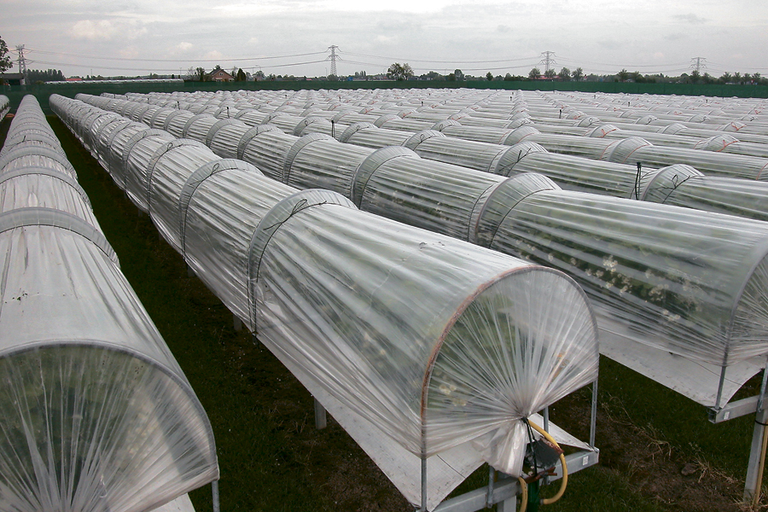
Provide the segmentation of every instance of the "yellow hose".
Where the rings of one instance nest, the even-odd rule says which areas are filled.
[[[519,484],[521,488],[522,492],[521,499],[521,506],[519,512],[526,512],[527,508],[528,498],[528,487],[526,481],[522,477],[518,477]]]
[[[560,459],[563,470],[562,481],[559,490],[556,495],[551,498],[541,500],[542,505],[548,505],[554,503],[560,499],[564,493],[567,485],[568,478],[568,474],[566,462],[564,454],[560,453]],[[533,422],[529,421],[528,420],[529,425],[543,436],[550,442],[559,448],[558,444],[550,434]]]

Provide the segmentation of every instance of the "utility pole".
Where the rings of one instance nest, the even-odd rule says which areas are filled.
[[[555,52],[550,51],[546,51],[541,53],[542,58],[539,64],[543,64],[545,69],[544,75],[547,76],[549,71],[556,63],[555,59],[554,61]]]
[[[331,61],[331,75],[337,76],[337,71],[336,62],[338,57],[336,51],[340,48],[334,44],[328,48],[332,52],[328,59]]]

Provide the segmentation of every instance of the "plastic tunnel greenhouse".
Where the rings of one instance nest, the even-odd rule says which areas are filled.
[[[247,144],[261,148],[250,161],[263,169],[273,167],[269,174],[278,180],[290,179],[297,174],[306,177],[297,183],[304,187],[328,183],[325,176],[332,172],[337,192],[348,194],[362,209],[464,239],[565,270],[582,283],[588,293],[594,294],[601,312],[597,321],[606,342],[603,351],[642,373],[657,363],[655,353],[675,353],[681,362],[677,365],[661,357],[653,378],[710,407],[722,407],[748,378],[764,367],[760,357],[767,349],[761,333],[754,331],[752,341],[733,338],[730,331],[719,332],[707,324],[717,309],[719,318],[731,318],[730,310],[749,309],[754,322],[747,330],[760,328],[762,294],[753,303],[739,293],[736,283],[759,282],[761,273],[759,262],[765,235],[759,223],[717,215],[706,218],[711,225],[696,226],[696,212],[563,191],[550,181],[521,173],[511,180],[444,163],[424,160],[406,148],[389,147],[367,154],[360,148],[347,148],[326,136],[315,134],[299,138],[284,134],[277,145],[255,134]],[[505,220],[546,191],[557,200],[566,214],[552,208],[541,211],[530,230],[541,229],[544,241],[554,225],[570,226],[559,230],[562,244],[574,244],[582,248],[566,261],[532,252],[534,244],[512,246],[498,241],[516,237]],[[424,132],[411,140],[417,149],[429,146],[434,157],[441,150],[449,161],[462,161],[464,145],[473,154],[487,153],[497,167],[508,153],[503,146],[456,141],[452,146],[434,132]],[[646,176],[637,186],[639,195],[654,201],[673,200],[662,196],[670,183],[681,184],[681,176],[693,179],[697,173],[683,169],[667,169]],[[613,273],[590,267],[598,260],[615,261],[611,248],[618,243],[630,265],[624,275],[632,275],[632,286],[615,286]],[[712,262],[698,266],[696,253],[674,249],[676,239],[668,233],[680,231],[705,255],[722,253],[728,246],[740,247],[730,262],[713,257]],[[665,304],[709,304],[703,317],[688,311],[686,327],[669,326],[679,313]],[[565,219],[580,210],[589,203],[591,223],[582,220],[579,232]],[[551,155],[529,143],[520,143],[527,148],[524,159]],[[716,189],[700,193],[698,204],[715,203]],[[604,224],[615,241],[606,246],[598,243]],[[634,352],[608,348],[611,342],[630,344]],[[616,335],[616,325],[631,325],[631,335]],[[663,335],[646,328],[650,324],[670,327]],[[728,202],[721,199],[712,210],[728,211]],[[746,201],[737,207],[746,213],[750,206]],[[743,180],[710,178],[733,182],[734,188]],[[711,282],[711,275],[721,275],[720,281]],[[660,263],[647,256],[658,253]],[[758,258],[752,264],[743,258]],[[640,273],[636,267],[647,265]]]
[[[366,148],[346,147],[327,136],[313,134],[298,138],[285,134],[278,145],[256,134],[248,143],[262,148],[251,162],[261,168],[276,167],[269,175],[285,181],[301,175],[300,186],[336,186],[336,191],[349,196],[362,209],[561,269],[578,280],[596,302],[603,352],[644,374],[654,367],[654,379],[715,410],[725,405],[746,380],[763,368],[768,339],[761,327],[766,321],[762,305],[766,299],[761,284],[768,233],[762,223],[715,214],[705,217],[693,210],[560,190],[552,181],[537,175],[521,174],[510,179],[441,162],[424,160],[405,147],[388,147],[372,152]],[[491,155],[476,161],[501,163],[507,155],[518,158],[504,146],[457,141],[424,131],[414,146],[445,152],[447,160],[458,161],[468,158],[462,152]],[[685,169],[670,169],[648,176],[638,185],[640,196],[657,201],[675,199],[661,196],[670,183],[682,182]],[[526,225],[510,220],[539,198],[548,198],[547,207],[538,209]],[[534,145],[521,143],[532,150],[522,159],[550,155]],[[698,205],[717,195],[718,187],[699,194]],[[544,254],[539,247],[561,247]],[[740,208],[746,212],[750,207],[745,199]],[[745,180],[730,179],[734,187]],[[727,207],[727,202],[721,200],[718,207]],[[334,175],[332,185],[325,176]]]
[[[97,224],[88,200],[58,144],[38,144],[56,139],[33,96],[24,96],[9,129],[8,140],[19,141],[20,133],[35,134],[28,145],[18,142],[0,152],[0,254],[2,302],[0,308],[0,377],[3,389],[0,400],[3,428],[0,434],[0,509],[12,511],[144,512],[151,510],[193,510],[187,492],[218,479],[218,465],[210,423],[187,379],[120,270],[116,256]]]
[[[247,162],[221,158],[181,138],[175,142],[158,145],[147,182],[150,214],[168,241],[179,250],[195,273],[267,346],[363,448],[410,502],[430,510],[484,461],[510,475],[520,475],[528,436],[523,420],[597,378],[598,352],[595,320],[583,290],[562,273],[497,252],[360,211],[350,200],[335,192],[317,189],[298,190],[269,178]],[[83,138],[83,103],[54,95],[50,104],[69,127]],[[552,435],[560,442],[578,447],[581,461],[597,462],[594,449],[550,424]],[[131,162],[131,155],[114,155],[111,160]]]

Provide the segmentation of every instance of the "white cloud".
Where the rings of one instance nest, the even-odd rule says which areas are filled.
[[[214,50],[206,53],[203,57],[205,60],[220,59],[224,59],[224,55],[219,51],[218,50]]]
[[[103,40],[106,41],[111,40],[118,31],[109,20],[79,20],[70,30],[70,34],[76,39],[83,39],[93,41]]]
[[[146,34],[147,29],[134,20],[128,21],[94,20],[79,20],[70,29],[69,34],[75,39],[94,41],[129,40],[136,39]]]

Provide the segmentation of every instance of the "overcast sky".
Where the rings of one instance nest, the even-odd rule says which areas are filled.
[[[330,45],[338,46],[337,74],[344,76],[363,70],[370,74],[384,72],[392,62],[409,63],[417,75],[433,70],[445,75],[457,68],[471,75],[527,74],[534,65],[544,71],[543,52],[552,52],[554,70],[582,68],[586,73],[612,74],[622,70],[678,75],[692,70],[692,58],[701,57],[701,71],[718,77],[726,71],[768,74],[768,0],[520,0],[516,1],[358,0],[261,0],[257,1],[187,0],[0,0],[0,36],[12,50],[23,43],[29,69],[61,69],[66,76],[100,75],[105,76],[186,73],[189,68],[240,67],[249,72],[261,70],[268,75],[323,76],[331,72]]]

